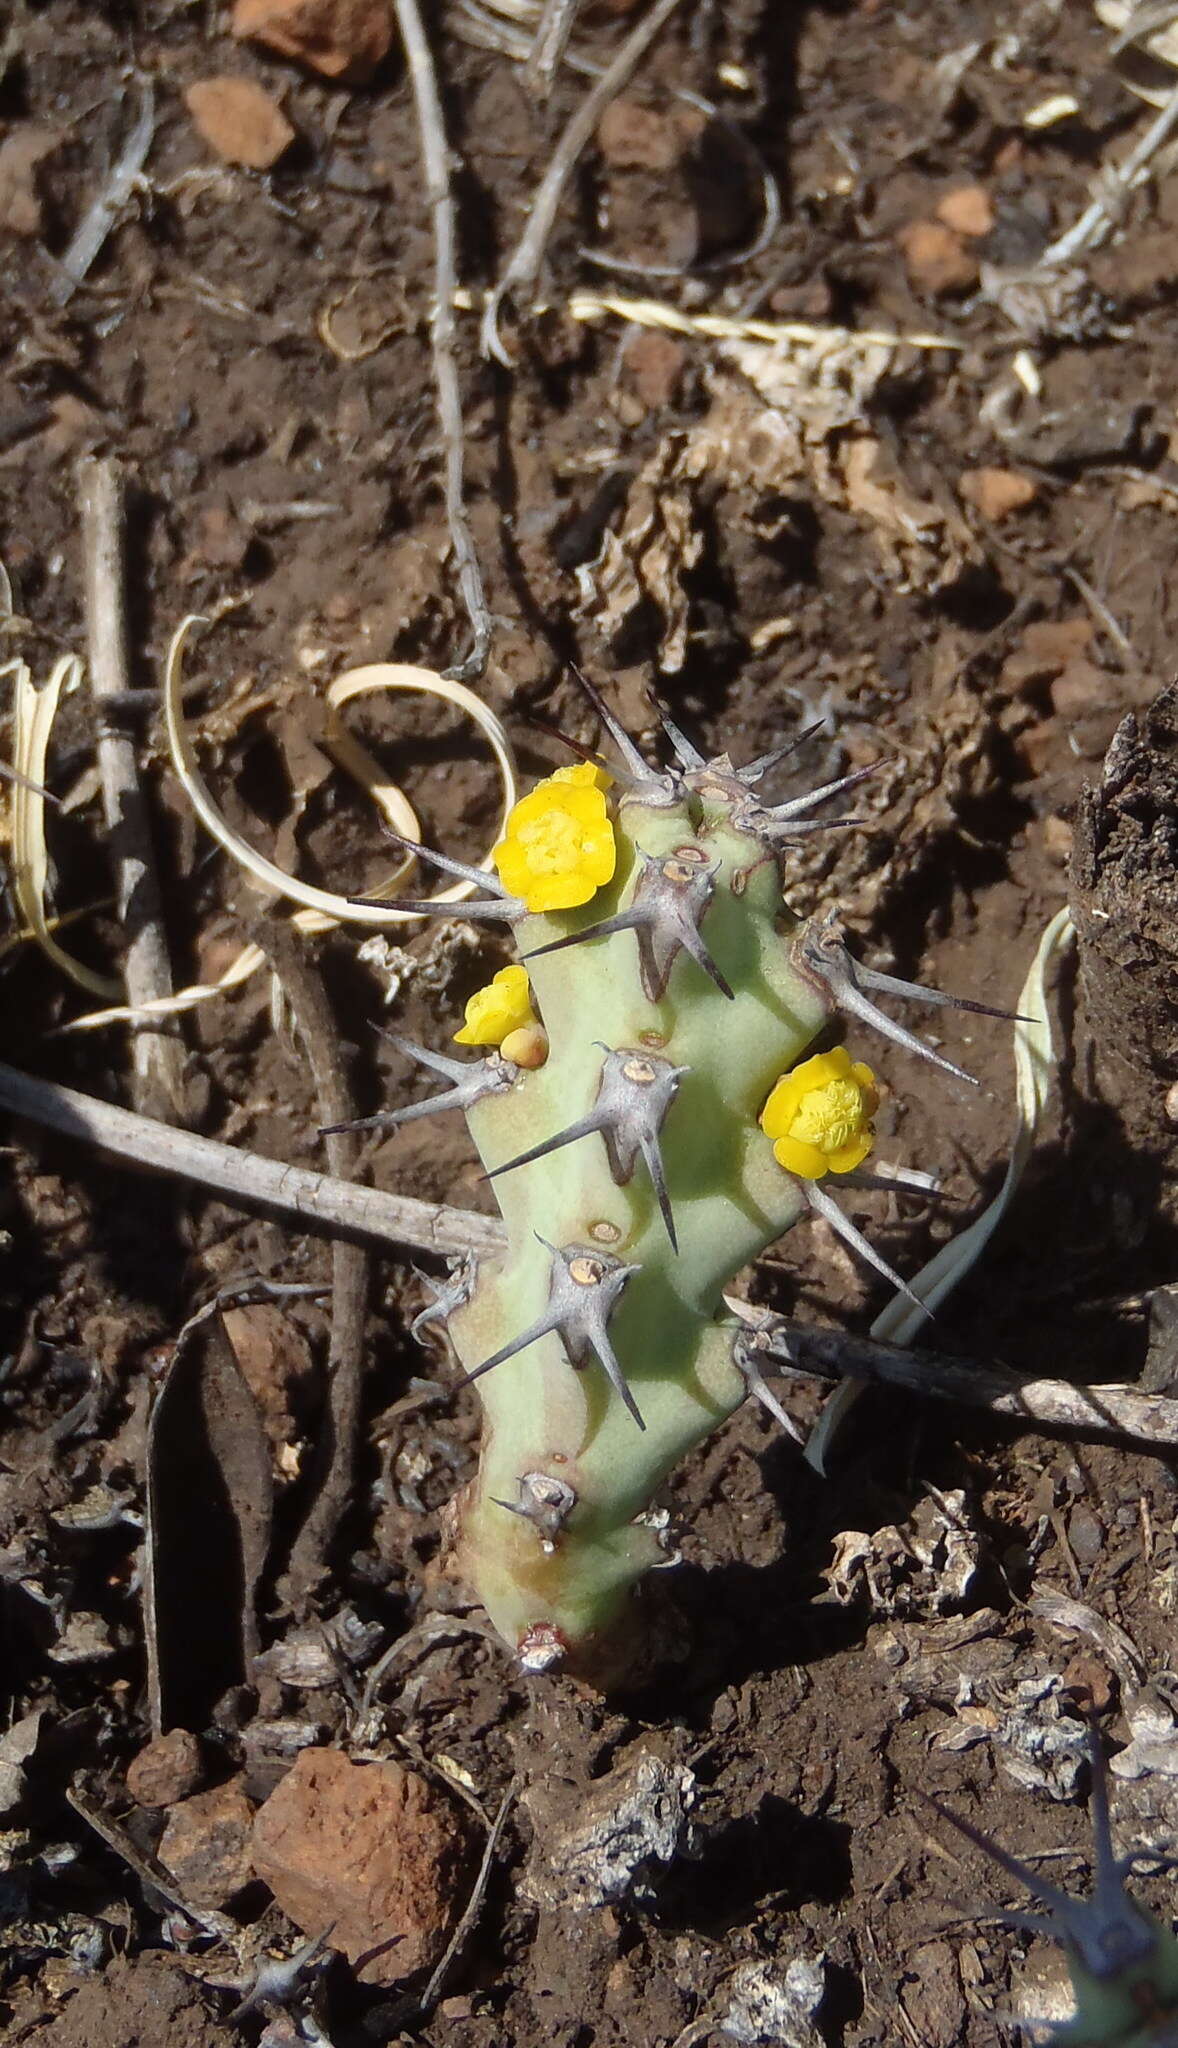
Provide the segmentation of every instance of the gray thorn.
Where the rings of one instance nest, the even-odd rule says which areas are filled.
[[[358,896],[347,899],[359,905],[399,909],[423,915],[444,915],[454,918],[498,918],[514,923],[527,914],[527,904],[506,890],[493,872],[473,867],[436,852],[385,827],[386,835],[396,846],[447,873],[489,892],[487,896],[463,902],[440,903],[435,900],[415,898],[373,898]]]
[[[826,720],[819,719],[776,748],[755,758],[744,766],[733,771],[740,782],[752,786],[822,730]]]
[[[625,1186],[631,1179],[639,1153],[646,1164],[673,1249],[678,1248],[659,1142],[662,1124],[688,1067],[678,1067],[646,1050],[601,1047],[605,1054],[595,1107],[564,1130],[488,1172],[488,1180],[531,1163],[587,1135],[600,1131],[605,1142],[611,1174],[617,1186]]]
[[[766,816],[782,822],[795,818],[799,818],[831,798],[858,786],[878,772],[882,763],[874,762],[797,797],[766,808]]]
[[[663,789],[671,779],[650,767],[630,736],[611,710],[602,695],[581,671],[574,666],[573,673],[599,719],[609,734],[631,773],[643,797],[649,796],[656,788]]]
[[[636,933],[643,991],[649,1001],[658,1002],[664,995],[674,961],[680,952],[686,950],[727,998],[734,999],[734,992],[704,946],[699,927],[715,892],[716,870],[692,845],[659,860],[638,849],[642,868],[630,906],[608,919],[524,954],[525,960],[560,951],[631,929]]]
[[[850,953],[839,929],[837,912],[830,912],[818,929],[808,931],[801,943],[802,959],[811,972],[824,982],[840,1008],[857,1016],[873,1028],[904,1048],[972,1086],[980,1085],[972,1076],[938,1053],[872,1003],[862,987],[864,973]]]
[[[655,693],[651,691],[648,696],[664,732],[672,747],[681,768],[690,771],[702,769],[706,764],[705,757],[695,746],[674,720]]]
[[[515,1502],[497,1499],[495,1503],[511,1513],[531,1523],[540,1535],[542,1549],[549,1555],[555,1551],[566,1523],[577,1503],[577,1495],[569,1484],[557,1476],[535,1470],[522,1474],[517,1480],[519,1499]]]
[[[808,1205],[827,1221],[844,1242],[924,1314],[931,1319],[932,1311],[895,1271],[844,1213],[819,1182],[802,1179],[801,1183]]]
[[[470,1383],[549,1333],[559,1334],[573,1368],[580,1370],[595,1358],[641,1430],[646,1427],[607,1335],[608,1320],[627,1282],[639,1268],[620,1261],[594,1247],[573,1245],[559,1249],[540,1240],[552,1254],[548,1301],[540,1316],[520,1335],[484,1361],[467,1376]]]
[[[496,1052],[474,1062],[459,1062],[397,1037],[390,1040],[404,1055],[450,1079],[453,1084],[439,1094],[391,1111],[322,1128],[320,1136],[341,1132],[395,1129],[408,1122],[446,1110],[459,1109],[465,1112],[485,1097],[506,1092],[514,1083],[520,1069]]]
[[[804,1445],[804,1435],[765,1381],[751,1347],[747,1340],[747,1333],[742,1330],[736,1334],[733,1346],[733,1360],[745,1383],[750,1396],[758,1401],[794,1441]]]
[[[415,1269],[424,1285],[430,1290],[432,1298],[410,1323],[410,1334],[417,1338],[425,1326],[432,1322],[445,1322],[451,1313],[468,1303],[477,1281],[478,1263],[474,1253],[461,1253],[447,1260],[447,1279],[441,1282],[433,1276]]]

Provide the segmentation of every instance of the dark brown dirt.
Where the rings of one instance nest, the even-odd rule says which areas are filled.
[[[524,326],[512,374],[478,360],[476,320],[459,319],[471,518],[497,632],[485,690],[533,770],[557,755],[528,714],[587,735],[574,658],[648,739],[652,682],[699,739],[741,761],[819,719],[781,793],[884,756],[862,834],[812,843],[789,892],[805,909],[837,899],[868,958],[892,970],[1012,1007],[1042,928],[1064,899],[1076,820],[1088,970],[1062,976],[1060,1091],[1009,1223],[938,1321],[943,1348],[1078,1380],[1133,1379],[1146,1353],[1150,1297],[1178,1268],[1163,911],[1173,903],[1173,709],[1152,713],[1178,643],[1174,394],[1177,172],[1142,188],[1082,294],[1028,344],[990,294],[921,275],[910,230],[962,186],[982,186],[995,226],[951,250],[961,281],[1031,260],[1147,118],[1109,66],[1107,37],[1086,5],[738,5],[685,9],[646,62],[628,117],[587,154],[551,237],[543,313]],[[977,1851],[934,1825],[918,1796],[930,1791],[1077,1889],[1085,1883],[1084,1781],[1041,1760],[1080,1742],[1087,1697],[1114,1752],[1145,1685],[1166,1691],[1178,1594],[1173,1464],[1123,1447],[1058,1441],[893,1395],[860,1403],[820,1480],[756,1409],[745,1412],[671,1482],[684,1560],[649,1596],[661,1671],[643,1691],[606,1703],[559,1677],[525,1685],[443,1573],[445,1507],[473,1470],[478,1418],[431,1337],[407,1337],[424,1290],[406,1267],[387,1267],[367,1330],[364,1450],[316,1621],[292,1634],[273,1595],[304,1502],[328,1326],[317,1300],[289,1304],[299,1365],[271,1389],[277,1526],[255,1687],[230,1684],[199,1729],[211,1774],[263,1801],[308,1739],[427,1770],[492,1816],[507,1785],[548,1787],[509,1818],[482,1908],[431,2017],[356,1984],[338,1959],[315,1994],[331,2041],[617,2048],[721,2038],[735,1971],[826,1957],[822,2037],[845,2047],[991,2045],[1026,1969],[1025,1939],[953,1913],[1011,1895]],[[0,140],[52,134],[0,229],[0,546],[21,618],[0,647],[43,670],[84,641],[75,458],[108,449],[127,464],[135,684],[153,687],[176,620],[227,608],[191,665],[208,773],[232,822],[277,861],[342,891],[372,885],[390,863],[368,807],[322,753],[322,692],[333,672],[375,658],[447,665],[467,644],[448,559],[428,338],[433,255],[409,87],[396,59],[346,90],[229,38],[222,10],[52,4],[21,9],[0,46]],[[146,1412],[167,1346],[187,1316],[228,1280],[326,1284],[326,1244],[21,1129],[7,1132],[0,1202],[0,1622],[12,1720],[46,1709],[20,1795],[0,1818],[0,2017],[12,2042],[184,2048],[224,2039],[258,1952],[297,1944],[259,1885],[232,1902],[242,1950],[190,1927],[149,1881],[165,1814],[135,1807],[125,1772],[149,1735],[140,1591]],[[685,657],[667,671],[668,624],[652,587],[613,612],[587,594],[601,552],[710,413],[719,358],[711,343],[572,319],[572,291],[617,286],[697,309],[951,338],[953,351],[900,350],[864,403],[858,456],[828,434],[776,483],[746,446],[687,490],[700,557],[681,577]],[[950,1011],[935,1035],[983,1084],[971,1091],[888,1049],[882,1151],[946,1176],[947,1209],[864,1195],[853,1209],[895,1265],[913,1272],[1001,1180],[1014,1110],[1007,1027]],[[565,72],[544,111],[507,57],[469,45],[455,6],[432,25],[458,173],[463,285],[492,283],[583,79]],[[323,1163],[310,1077],[258,979],[186,1020],[188,1121],[201,1132],[299,1164]],[[690,1843],[596,1906],[537,1902],[528,1880],[590,1788],[637,1745],[695,1776]],[[406,1072],[374,1026],[444,1044],[466,996],[503,957],[494,938],[407,941],[415,968],[392,1007],[350,935],[316,946],[360,1108],[400,1097]],[[153,709],[137,711],[178,975],[209,979],[241,945],[258,904],[186,811]],[[363,707],[354,727],[396,769],[432,842],[478,859],[496,814],[484,753],[456,713],[408,702]],[[121,1035],[52,1036],[87,1004],[26,945],[0,959],[0,1057],[116,1101],[129,1099]],[[85,906],[110,893],[92,784],[93,726],[81,697],[67,704],[53,748],[55,900]],[[745,1281],[756,1298],[862,1330],[884,1295],[818,1224],[801,1227]],[[224,71],[258,80],[283,105],[299,140],[267,177],[217,165],[191,126],[184,89]],[[155,79],[157,118],[144,179],[80,291],[55,305],[55,266],[136,109],[128,66]],[[472,1208],[492,1203],[459,1120],[374,1142],[365,1159],[378,1184]],[[194,1543],[192,1642],[241,1635],[233,1516],[214,1500]],[[781,183],[782,225],[750,261],[757,192],[747,153],[667,97],[676,85],[715,96]],[[1033,499],[989,524],[959,479],[988,468],[1030,479]],[[1081,803],[1125,715],[1139,736],[1125,789]],[[1012,415],[985,403],[1025,344],[1043,383]],[[1147,1839],[1176,1828],[1146,1779],[1113,1794]],[[66,1802],[78,1773],[90,1804],[122,1826],[140,1873]],[[96,964],[117,958],[117,931],[103,906],[68,936]],[[587,245],[692,276],[610,279],[579,254]],[[586,8],[583,47],[601,58],[625,8]],[[1124,923],[1100,942],[1095,910],[1144,921],[1148,984]],[[1050,1593],[1092,1610],[1095,1640],[1049,1619]],[[1066,91],[1079,112],[1040,130],[1026,112]]]

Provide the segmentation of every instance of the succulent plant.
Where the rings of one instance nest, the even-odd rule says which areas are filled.
[[[707,760],[663,714],[674,763],[653,769],[593,690],[588,691],[619,755],[609,768],[591,754],[545,779],[514,807],[490,875],[417,848],[425,859],[480,886],[459,914],[505,924],[521,958],[470,1001],[458,1042],[485,1050],[465,1061],[397,1042],[446,1081],[441,1094],[365,1123],[388,1126],[443,1108],[462,1109],[501,1206],[509,1240],[502,1260],[460,1263],[424,1317],[441,1319],[484,1404],[486,1424],[479,1474],[461,1508],[460,1566],[525,1668],[591,1664],[625,1610],[634,1583],[664,1557],[653,1499],[675,1463],[753,1393],[784,1421],[743,1329],[724,1311],[723,1292],[738,1271],[813,1208],[895,1285],[902,1285],[836,1204],[829,1181],[862,1187],[878,1096],[872,1071],[831,1038],[840,1013],[881,1032],[954,1075],[961,1072],[879,1009],[875,996],[984,1009],[865,968],[850,955],[835,912],[805,923],[783,901],[789,846],[825,825],[811,815],[872,771],[860,770],[786,803],[765,802],[759,785],[799,741],[737,769],[725,753]]]
[[[935,1801],[931,1802],[939,1814],[1031,1893],[1044,1912],[1004,1911],[991,1917],[1020,1930],[1046,1934],[1062,1944],[1072,1985],[1074,2017],[1049,2029],[1048,2038],[1065,2048],[1174,2048],[1178,2040],[1178,1937],[1125,1889],[1125,1880],[1141,1857],[1135,1853],[1118,1859],[1113,1844],[1109,1808],[1107,1767],[1095,1728],[1091,1737],[1091,1810],[1093,1830],[1093,1891],[1090,1899],[1075,1899],[1051,1885],[994,1840]]]

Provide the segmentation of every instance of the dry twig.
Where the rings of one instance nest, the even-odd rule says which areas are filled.
[[[637,65],[677,7],[681,0],[656,0],[649,13],[641,19],[588,92],[562,132],[534,198],[523,233],[486,304],[481,326],[481,350],[510,369],[513,365],[498,332],[499,315],[505,298],[535,288],[546,246],[565,185],[582,152],[592,138],[602,114],[627,83]]]
[[[448,526],[462,595],[472,628],[472,647],[465,660],[445,673],[458,681],[478,679],[485,671],[493,629],[465,504],[464,429],[455,354],[454,296],[456,287],[455,220],[449,173],[449,153],[435,71],[417,0],[393,0],[405,52],[416,106],[426,191],[433,218],[435,258],[434,298],[431,314],[431,342],[444,463],[444,492]]]
[[[55,306],[64,306],[87,275],[133,190],[147,156],[155,131],[154,87],[147,76],[140,78],[140,102],[138,114],[116,159],[59,261],[49,295]]]
[[[1024,1379],[1014,1372],[926,1351],[910,1350],[851,1334],[808,1326],[756,1311],[754,1351],[763,1359],[774,1356],[783,1366],[801,1375],[838,1380],[848,1375],[906,1389],[924,1397],[947,1401],[1039,1426],[1068,1429],[1086,1437],[1124,1436],[1155,1447],[1178,1445],[1178,1400],[1115,1385],[1088,1386],[1047,1379]]]
[[[350,1494],[359,1424],[364,1332],[371,1264],[366,1248],[337,1238],[332,1244],[332,1292],[326,1424],[317,1446],[317,1472],[313,1499],[292,1548],[284,1591],[297,1618],[302,1618],[323,1572],[326,1554]],[[255,933],[284,991],[310,1065],[321,1124],[337,1125],[353,1119],[357,1112],[338,1051],[338,1033],[319,974],[306,958],[291,927],[273,922],[260,924]],[[324,1140],[332,1173],[345,1181],[355,1170],[358,1144],[355,1134],[334,1130]]]
[[[446,1255],[469,1252],[490,1257],[502,1251],[506,1238],[500,1219],[386,1193],[233,1148],[122,1109],[56,1084],[38,1080],[0,1062],[0,1107],[113,1156],[202,1185],[239,1206],[276,1211],[310,1226],[352,1235],[381,1245]]]
[[[574,24],[580,0],[545,0],[524,67],[524,80],[527,90],[541,100],[548,98],[556,73],[561,65]]]
[[[124,580],[124,489],[120,468],[110,457],[83,462],[79,474],[85,565],[90,685],[98,720],[97,752],[108,841],[116,875],[118,916],[126,937],[123,970],[128,1005],[134,1007],[171,998],[173,990],[149,820],[139,777],[135,739],[109,716],[112,700],[122,701],[128,690]],[[183,1049],[173,1024],[138,1029],[132,1038],[133,1098],[141,1113],[169,1119],[183,1113]]]

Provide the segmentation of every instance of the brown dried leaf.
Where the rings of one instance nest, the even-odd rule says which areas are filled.
[[[207,1725],[217,1701],[233,1686],[249,1681],[257,1648],[256,1594],[269,1547],[273,1494],[269,1443],[253,1397],[238,1366],[219,1314],[196,1319],[183,1333],[151,1417],[147,1443],[147,1537],[144,1582],[150,1716],[155,1735],[176,1726],[199,1730]]]

